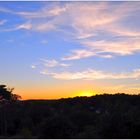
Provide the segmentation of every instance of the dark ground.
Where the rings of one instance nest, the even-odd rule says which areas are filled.
[[[98,95],[90,97],[79,97],[71,98],[56,100],[34,100],[18,101],[14,103],[4,104],[0,104],[0,138],[57,138],[94,138],[102,138],[100,139],[108,138],[106,139],[113,138],[140,138],[140,95],[134,95],[118,94],[112,95],[105,94],[101,95]]]

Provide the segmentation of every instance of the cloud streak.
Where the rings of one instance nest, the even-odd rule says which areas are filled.
[[[83,45],[87,46],[91,48],[97,52],[107,52],[116,54],[121,55],[127,55],[132,54],[136,52],[139,52],[140,50],[140,40],[138,39],[128,39],[130,40],[120,41],[96,41],[92,42],[92,41],[83,42]]]
[[[89,58],[87,57],[97,56],[103,58],[113,58],[113,56],[109,54],[101,54],[99,53],[104,51],[97,51],[90,49],[78,49],[76,50],[72,50],[70,55],[63,57],[62,60],[75,60],[83,58]]]
[[[41,68],[45,69],[48,68],[46,69],[57,68],[67,68],[73,65],[70,64],[61,62],[62,61],[57,61],[54,59],[40,59],[40,61],[38,63],[34,64],[33,63],[30,67],[33,69]]]
[[[96,70],[92,69],[88,69],[88,70],[77,72],[62,72],[58,73],[54,72],[49,72],[48,70],[46,71],[42,71],[39,73],[46,75],[48,75],[56,79],[69,80],[76,80],[80,79],[87,80],[92,80],[113,79],[117,80],[122,79],[135,79],[140,78],[140,69],[136,69],[130,72],[114,73],[110,73]]]
[[[29,12],[25,11],[21,12],[13,12],[16,14],[24,17],[28,19],[32,19],[41,18],[39,19],[44,18],[46,18],[60,15],[61,14],[66,11],[66,8],[58,5],[58,7],[56,4],[49,6],[48,4],[50,3],[46,4],[48,6],[46,6],[41,9],[37,11],[31,12],[27,11]]]
[[[62,58],[62,60],[74,60],[78,59],[85,58],[93,56],[97,55],[96,54],[96,53],[92,51],[84,49],[80,49],[78,50],[73,50],[71,55],[67,56]]]

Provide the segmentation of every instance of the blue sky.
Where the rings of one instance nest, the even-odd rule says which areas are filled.
[[[44,92],[48,92],[52,87],[59,91],[59,85],[61,88],[61,92],[68,92],[66,89],[63,91],[63,83],[69,83],[67,86],[74,83],[79,86],[73,90],[79,90],[84,83],[91,85],[90,87],[87,86],[86,90],[98,86],[104,90],[108,86],[112,91],[116,86],[118,90],[126,92],[127,88],[131,92],[135,93],[139,92],[140,80],[140,64],[139,60],[140,56],[140,9],[140,2],[0,2],[0,64],[1,66],[0,71],[1,83],[3,83],[14,86],[22,92],[24,88],[28,93],[34,85],[37,89],[44,89]],[[44,94],[43,94],[45,99],[49,95]],[[49,90],[44,87],[49,85]],[[59,97],[64,96],[60,94]]]

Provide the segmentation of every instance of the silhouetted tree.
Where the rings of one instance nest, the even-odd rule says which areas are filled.
[[[10,103],[14,101],[16,101],[22,97],[18,95],[12,93],[14,89],[15,88],[7,88],[7,86],[5,85],[0,85],[0,111],[1,109],[0,115],[1,113],[0,120],[0,124],[1,122],[0,129],[1,127],[0,131],[1,130],[0,132],[4,135],[8,134],[7,133],[7,127],[8,129],[7,125],[8,127],[7,120],[7,113],[9,106],[10,108],[9,103]]]
[[[21,99],[21,96],[17,95],[12,93],[14,89],[15,88],[7,88],[7,86],[5,85],[0,85],[0,101],[6,100],[9,101],[15,101]]]

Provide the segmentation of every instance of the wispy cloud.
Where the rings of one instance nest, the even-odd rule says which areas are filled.
[[[1,20],[0,21],[0,25],[3,25],[8,21],[5,19]]]
[[[71,66],[71,64],[60,62],[62,61],[57,61],[54,59],[45,59],[41,58],[38,63],[36,63],[30,66],[32,69],[41,68],[45,69],[48,68],[46,69],[57,68],[55,67],[60,68],[67,68]]]
[[[0,7],[0,11],[18,15],[26,19],[27,21],[23,23],[20,23],[13,28],[13,30],[9,30],[7,31],[19,30],[23,29],[41,32],[53,31],[57,31],[69,34],[69,39],[81,45],[85,46],[85,49],[80,49],[70,50],[71,54],[62,58],[62,60],[71,60],[85,58],[93,56],[101,57],[106,58],[111,58],[115,55],[128,55],[133,54],[140,51],[140,30],[133,30],[132,26],[133,27],[135,27],[135,24],[140,17],[139,17],[132,22],[132,18],[134,13],[140,12],[140,2],[113,2],[115,3],[107,2],[65,2],[61,5],[58,1],[50,5],[46,5],[40,9],[33,11],[14,11]],[[110,38],[113,37],[115,38],[119,36],[120,38],[124,38],[124,40],[119,41],[116,39],[112,41]],[[131,22],[132,25],[131,29],[129,26],[125,26],[129,22]],[[109,54],[105,55],[101,54],[104,52],[113,54],[111,55]],[[138,39],[134,39],[135,36]],[[126,24],[126,20],[127,18],[127,22]],[[125,20],[125,25],[124,23]]]
[[[73,50],[71,55],[67,56],[62,58],[62,60],[73,60],[77,59],[84,58],[92,56],[95,56],[97,54],[95,52],[88,50],[84,49],[80,49],[78,50]]]
[[[88,70],[77,72],[62,72],[58,73],[54,72],[49,72],[48,70],[46,71],[42,71],[39,73],[46,75],[48,75],[52,77],[57,79],[70,80],[75,80],[79,79],[90,80],[105,79],[117,79],[115,80],[120,79],[135,79],[140,78],[140,69],[136,69],[130,72],[114,73],[110,73],[96,70],[92,69],[88,69]]]
[[[2,12],[12,14],[18,15],[28,19],[43,18],[49,17],[52,16],[57,16],[62,13],[65,12],[66,9],[60,5],[56,5],[60,3],[58,2],[59,3],[53,2],[53,4],[46,2],[46,3],[45,7],[44,4],[42,8],[35,11],[26,11],[28,10],[22,11],[17,11],[3,7],[0,7],[0,12]]]
[[[140,50],[140,40],[138,39],[128,39],[130,40],[116,41],[96,41],[92,42],[92,41],[83,42],[83,45],[87,46],[91,48],[97,52],[106,52],[122,55],[127,55],[132,54],[136,52],[139,52]]]
[[[8,13],[12,13],[10,14],[15,13],[13,11],[9,9],[4,7],[0,7],[0,12]]]
[[[30,66],[32,69],[36,69],[36,65],[32,65]]]
[[[98,55],[99,57],[104,58],[113,58],[113,55],[108,55],[110,54],[106,55]]]
[[[100,54],[106,51],[104,51],[91,49],[79,49],[77,50],[72,50],[70,55],[69,53],[69,55],[62,58],[62,60],[74,60],[84,58],[92,57],[93,56],[97,56],[103,58],[113,58],[113,55],[107,54]]]
[[[31,22],[28,21],[28,22],[18,25],[15,29],[18,29],[16,30],[21,29],[28,29],[26,30],[32,29],[32,25]]]
[[[57,67],[55,66],[59,65],[58,61],[54,60],[56,59],[49,60],[45,59],[41,59],[42,63],[45,67]]]
[[[32,12],[28,11],[29,12],[25,11],[20,12],[16,12],[14,13],[22,16],[28,19],[43,18],[47,18],[53,16],[57,16],[61,14],[66,11],[66,8],[58,5],[58,7],[56,4],[49,6],[47,3],[47,6],[46,6],[41,9],[37,11]]]
[[[73,65],[71,64],[61,63],[60,66],[65,67],[69,67]]]
[[[70,64],[68,64],[56,61],[55,59],[47,60],[49,59],[41,59],[41,63],[46,67],[68,67],[72,65]]]
[[[42,23],[43,22],[39,23],[35,23],[31,21],[27,21],[26,23],[20,24],[16,26],[14,30],[24,29],[29,30],[37,31],[41,32],[45,32],[49,30],[52,30],[56,28],[55,25],[52,24],[48,22]]]

